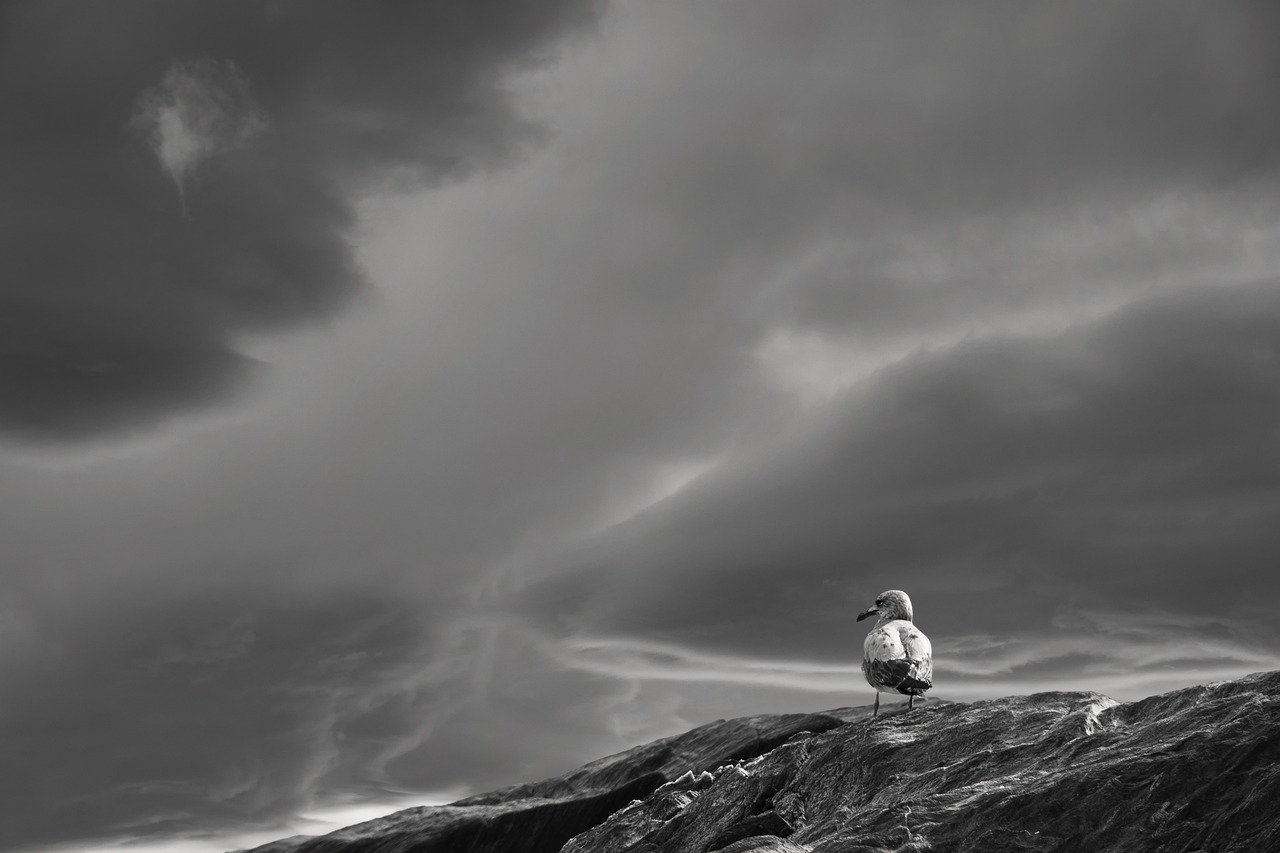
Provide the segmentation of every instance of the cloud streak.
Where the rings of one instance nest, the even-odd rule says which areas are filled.
[[[1179,615],[1152,618],[1150,612],[1086,612],[1088,624],[1054,634],[995,638],[985,635],[945,636],[936,648],[937,696],[957,700],[993,698],[1010,692],[1033,692],[1038,690],[1097,689],[1122,700],[1141,698],[1165,685],[1237,677],[1243,673],[1280,668],[1280,655],[1270,632],[1258,632],[1255,625],[1219,620],[1190,628]],[[816,660],[753,657],[704,651],[698,647],[628,638],[569,637],[561,641],[546,641],[551,654],[566,667],[608,676],[625,682],[667,685],[676,694],[683,683],[716,683],[846,698],[848,704],[862,704],[863,687],[856,651],[848,655],[854,662],[835,664]],[[1079,627],[1099,628],[1081,633]]]

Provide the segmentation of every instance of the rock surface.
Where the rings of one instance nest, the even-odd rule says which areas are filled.
[[[1119,704],[1096,693],[1045,693],[966,704],[931,702],[909,713],[889,713],[872,722],[862,709],[719,722],[599,761],[567,775],[434,808],[413,809],[324,836],[301,840],[292,849],[304,853],[420,853],[485,851],[591,853],[870,853],[874,851],[1280,851],[1280,671]]]
[[[762,755],[799,733],[828,731],[856,718],[862,711],[850,708],[846,716],[837,711],[820,714],[765,715],[711,723],[677,736],[662,739],[596,761],[564,775],[467,798],[446,806],[412,808],[320,836],[298,836],[258,847],[246,853],[504,853],[556,853],[573,836],[597,826],[621,807],[686,774],[693,786],[695,774]]]

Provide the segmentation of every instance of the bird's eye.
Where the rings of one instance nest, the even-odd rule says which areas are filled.
[[[883,604],[883,600],[882,599],[878,599],[874,602],[877,606],[881,606]]]

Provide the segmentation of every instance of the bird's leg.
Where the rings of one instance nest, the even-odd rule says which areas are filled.
[[[909,698],[909,710],[913,710],[914,695],[910,695]]]
[[[879,693],[878,690],[875,694],[875,702],[873,712],[873,719],[878,715],[879,699]]]

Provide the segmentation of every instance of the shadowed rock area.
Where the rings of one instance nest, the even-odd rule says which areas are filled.
[[[1280,848],[1280,671],[1168,693],[1124,705],[1096,693],[1045,693],[966,704],[932,701],[910,713],[892,712],[872,722],[860,708],[809,715],[766,716],[718,722],[595,762],[566,775],[433,808],[411,809],[320,837],[297,839],[256,850],[296,853],[437,853],[564,851],[568,853],[870,853],[874,851],[1259,851]]]

